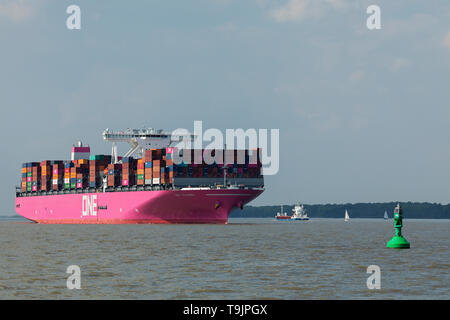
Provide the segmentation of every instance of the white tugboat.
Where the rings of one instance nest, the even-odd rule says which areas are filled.
[[[304,204],[299,203],[297,206],[296,204],[292,210],[293,213],[291,217],[292,220],[301,220],[305,221],[310,219],[309,218],[307,215],[306,210],[303,205]]]

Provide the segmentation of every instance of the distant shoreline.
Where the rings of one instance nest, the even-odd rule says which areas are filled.
[[[372,203],[322,204],[304,205],[309,217],[314,218],[334,218],[343,219],[345,211],[347,209],[351,218],[383,218],[385,210],[390,218],[392,218],[394,208],[398,202],[387,202],[385,203]],[[400,202],[403,209],[404,219],[450,219],[450,204],[444,205],[435,203],[421,202]],[[247,206],[242,210],[236,209],[231,212],[230,218],[257,218],[274,217],[280,210],[280,205],[273,205],[269,206]],[[290,214],[294,205],[284,204],[283,209],[286,213]]]

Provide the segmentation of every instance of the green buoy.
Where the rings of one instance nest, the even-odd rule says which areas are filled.
[[[402,218],[403,214],[399,203],[396,207],[394,210],[394,222],[395,234],[391,240],[387,243],[387,247],[390,248],[397,248],[399,249],[410,248],[410,243],[403,237],[401,232],[402,226]]]

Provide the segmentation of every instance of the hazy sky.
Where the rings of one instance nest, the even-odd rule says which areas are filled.
[[[277,175],[266,177],[266,192],[252,204],[256,205],[301,202],[309,203],[329,203],[399,201],[424,201],[448,203],[450,198],[450,1],[384,0],[359,1],[347,0],[255,0],[125,1],[0,0],[0,131],[3,138],[0,187],[1,215],[14,212],[14,187],[19,184],[21,163],[51,159],[69,159],[72,144],[81,139],[96,153],[110,153],[110,144],[103,141],[101,134],[105,128],[117,129],[148,126],[170,130],[181,127],[193,130],[193,120],[202,120],[205,128],[280,128],[280,170]],[[370,3],[381,6],[381,30],[368,30],[366,8]],[[71,3],[81,7],[81,30],[68,30],[66,9]]]

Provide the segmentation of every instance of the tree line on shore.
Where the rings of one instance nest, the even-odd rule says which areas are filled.
[[[385,210],[388,214],[389,218],[393,218],[393,211],[398,202],[388,202],[386,203],[370,203],[324,204],[304,205],[309,217],[314,218],[343,218],[347,209],[351,218],[383,218]],[[400,202],[403,209],[404,218],[423,219],[450,219],[450,204],[445,205],[437,203]],[[280,205],[275,205],[271,206],[246,206],[241,210],[237,209],[232,211],[229,218],[248,217],[246,218],[259,217],[274,217],[280,210]],[[294,205],[283,205],[283,210],[290,216]]]

